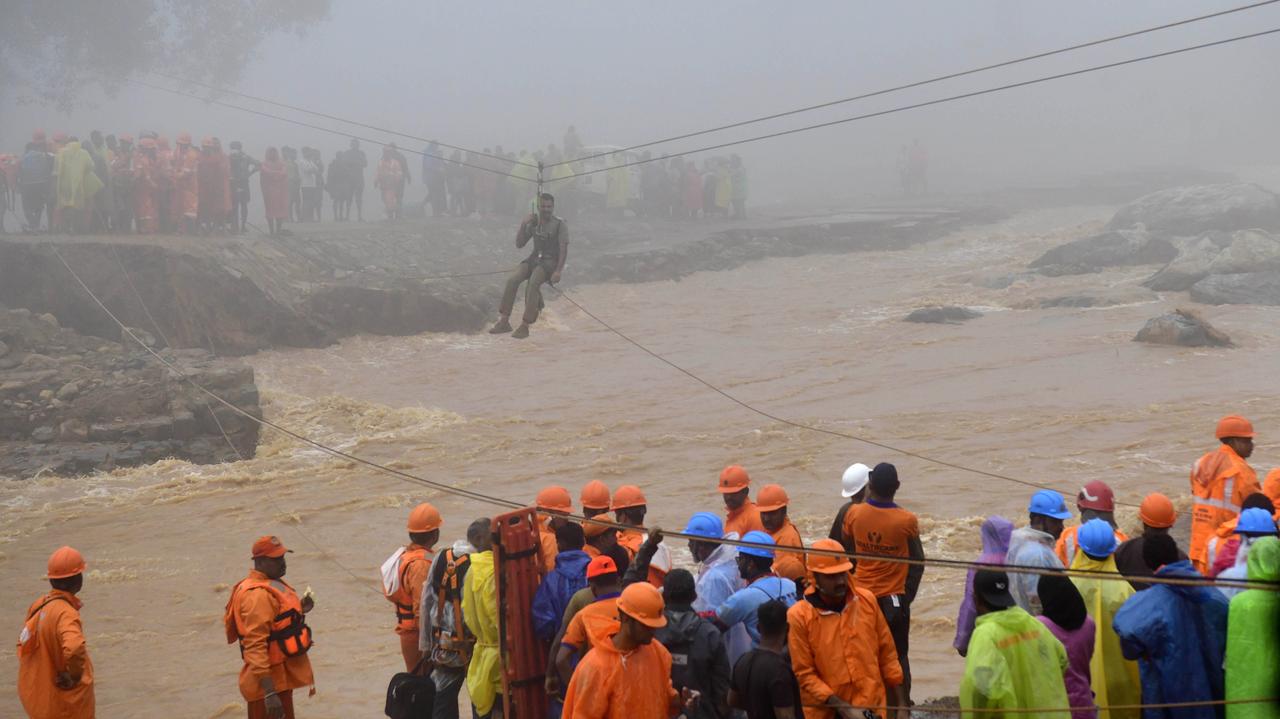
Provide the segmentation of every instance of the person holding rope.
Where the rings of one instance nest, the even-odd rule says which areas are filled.
[[[515,238],[516,248],[522,248],[533,239],[533,251],[508,278],[499,309],[500,319],[490,330],[491,334],[511,333],[512,338],[522,339],[529,337],[529,326],[535,322],[543,305],[541,288],[544,283],[559,283],[568,253],[569,233],[565,220],[553,214],[556,199],[549,193],[539,194],[538,213],[529,215],[522,223]],[[524,312],[521,325],[513,331],[510,320],[519,286],[527,280]]]

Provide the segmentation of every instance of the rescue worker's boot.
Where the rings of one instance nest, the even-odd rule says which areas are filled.
[[[511,333],[512,328],[507,318],[503,317],[489,330],[489,334],[496,334]]]
[[[521,339],[529,337],[529,325],[523,323],[510,335],[514,338]]]

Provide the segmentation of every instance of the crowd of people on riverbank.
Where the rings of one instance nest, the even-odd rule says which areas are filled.
[[[535,496],[541,582],[529,608],[532,635],[550,646],[544,673],[548,716],[570,719],[640,717],[861,719],[867,715],[906,719],[911,705],[910,613],[927,565],[917,515],[895,502],[901,482],[893,464],[851,465],[841,478],[842,504],[826,537],[806,544],[788,516],[790,497],[778,483],[757,488],[743,466],[725,467],[714,488],[725,511],[696,511],[683,528],[694,567],[678,567],[660,528],[644,529],[648,502],[641,487],[588,483],[575,503],[566,487],[548,486]],[[965,716],[1188,719],[1276,717],[1280,690],[1280,544],[1276,522],[1280,468],[1260,482],[1249,464],[1255,434],[1250,421],[1232,414],[1217,425],[1218,446],[1195,463],[1190,478],[1190,543],[1180,548],[1170,531],[1179,518],[1173,502],[1161,492],[1148,495],[1138,509],[1142,532],[1130,538],[1116,525],[1114,492],[1104,481],[1090,481],[1078,490],[1074,514],[1061,493],[1044,489],[1030,495],[1026,527],[992,515],[981,526],[982,552],[971,566],[959,603],[953,647],[966,661],[958,697]],[[458,539],[441,547],[444,518],[427,502],[412,509],[406,525],[408,539],[381,566],[382,591],[394,607],[395,631],[407,673],[429,673],[435,694],[433,716],[455,718],[464,684],[476,717],[502,717],[504,674],[492,521],[476,518]],[[239,645],[243,664],[238,683],[250,717],[294,717],[293,692],[316,684],[307,655],[313,640],[305,618],[315,601],[284,583],[286,547],[277,536],[263,536],[252,545],[253,569],[232,591],[224,616],[227,641]],[[86,565],[81,553],[64,546],[48,560],[50,591],[30,606],[19,640],[19,695],[31,718],[93,717],[93,677],[76,600]]]
[[[405,218],[405,194],[415,175],[405,151],[389,142],[372,163],[356,138],[326,162],[321,151],[313,147],[265,147],[260,157],[245,151],[240,141],[231,141],[225,151],[219,137],[205,136],[197,144],[188,132],[177,133],[174,142],[154,131],[115,135],[94,130],[83,138],[68,133],[35,131],[21,154],[0,154],[0,233],[4,232],[7,211],[19,218],[20,231],[77,234],[244,234],[251,227],[249,207],[260,193],[267,234],[285,234],[284,223],[322,222],[327,196],[332,221],[363,220],[366,179],[370,175],[388,221]],[[420,181],[427,193],[416,208],[433,216],[522,216],[530,212],[542,165],[544,189],[557,194],[561,216],[574,217],[585,210],[652,218],[746,217],[747,171],[738,155],[705,159],[655,158],[610,147],[585,148],[571,126],[560,148],[553,143],[544,150],[508,152],[499,146],[474,152],[451,151],[432,141],[421,152]]]

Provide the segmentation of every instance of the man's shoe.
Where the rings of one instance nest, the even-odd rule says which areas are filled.
[[[514,338],[521,339],[529,337],[529,326],[526,324],[522,324],[510,335]]]
[[[502,334],[509,333],[513,330],[510,324],[506,319],[500,319],[489,331],[490,334]],[[527,337],[527,330],[526,335]]]

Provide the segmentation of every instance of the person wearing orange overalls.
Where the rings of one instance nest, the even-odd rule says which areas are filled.
[[[784,551],[781,547],[792,547],[803,548],[803,542],[798,530],[788,517],[789,496],[780,485],[771,484],[763,487],[758,494],[757,508],[766,531],[773,539],[778,548],[772,567],[776,575],[801,583],[806,575],[804,553]]]
[[[255,540],[251,552],[254,569],[232,589],[224,614],[224,626],[228,643],[239,643],[243,664],[238,681],[239,688],[248,705],[248,719],[294,719],[293,689],[309,686],[314,695],[314,678],[308,655],[312,642],[311,631],[304,618],[315,606],[309,591],[301,599],[290,585],[282,581],[287,569],[285,554],[290,552],[278,537],[267,535]]]
[[[395,633],[399,636],[402,654],[407,671],[414,672],[424,656],[419,643],[420,618],[423,589],[431,573],[435,545],[439,540],[442,518],[437,509],[429,503],[420,503],[411,511],[406,526],[410,541],[408,545],[398,549],[382,566],[383,595],[395,605],[396,624]]]
[[[750,500],[750,478],[746,470],[738,465],[731,465],[721,471],[718,487],[726,507],[726,518],[724,524],[725,533],[737,533],[739,537],[744,535],[749,531],[765,531],[757,506]]]
[[[1189,556],[1197,571],[1207,576],[1210,570],[1208,547],[1210,541],[1222,524],[1238,516],[1245,497],[1261,491],[1255,472],[1246,461],[1252,453],[1255,434],[1252,424],[1240,415],[1228,415],[1219,421],[1215,434],[1221,444],[1216,451],[1205,454],[1194,465],[1190,476],[1193,504]]]
[[[545,574],[554,570],[556,557],[559,551],[555,535],[556,529],[569,521],[565,516],[573,512],[572,500],[568,490],[560,486],[549,486],[539,491],[535,500],[535,508],[538,512],[537,526],[539,535],[540,555]]]
[[[193,147],[191,135],[185,132],[178,135],[171,163],[173,182],[170,204],[171,221],[175,229],[179,228],[188,235],[196,235],[199,205],[199,188],[198,167],[201,153]],[[207,137],[208,147],[212,145],[211,139]]]
[[[83,604],[76,596],[83,586],[84,558],[77,550],[64,546],[53,553],[48,561],[46,577],[52,589],[30,606],[19,639],[18,648],[18,695],[27,714],[31,719],[92,719],[95,715],[94,672],[87,650],[79,610]]]

